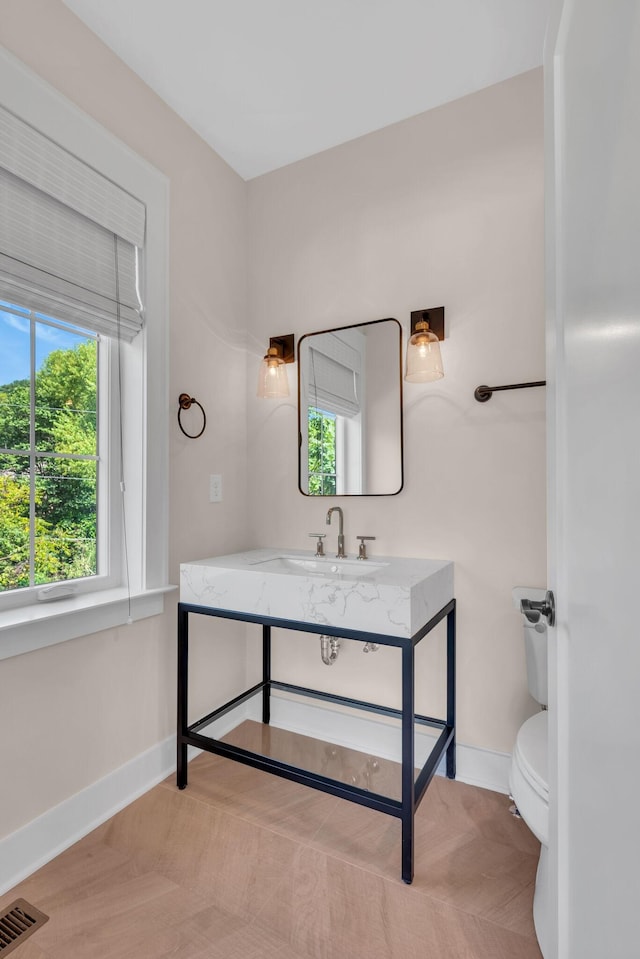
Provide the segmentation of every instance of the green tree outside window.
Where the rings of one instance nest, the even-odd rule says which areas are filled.
[[[313,407],[309,407],[308,416],[308,464],[309,478],[308,487],[309,495],[336,495],[336,415]]]
[[[96,575],[97,569],[97,340],[79,332],[70,348],[52,350],[45,357],[34,376],[34,407],[32,412],[31,382],[28,377],[0,385],[0,591]]]

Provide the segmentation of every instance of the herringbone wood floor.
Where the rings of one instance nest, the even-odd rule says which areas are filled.
[[[188,789],[178,792],[172,778],[160,784],[0,899],[0,910],[20,895],[47,913],[51,920],[15,951],[19,959],[260,959],[540,959],[530,912],[539,846],[523,822],[509,816],[506,796],[435,777],[416,817],[416,876],[410,887],[400,881],[400,824],[395,819],[211,755],[200,755],[190,765]],[[268,730],[272,750],[300,758],[342,765],[347,775],[368,775],[367,758],[349,751],[339,752],[301,736]],[[233,734],[235,742],[258,744],[265,738],[260,724],[246,723]],[[387,777],[397,782],[397,767],[382,761],[376,771],[376,792]]]

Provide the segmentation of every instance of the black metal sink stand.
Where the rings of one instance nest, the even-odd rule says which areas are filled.
[[[180,789],[187,787],[187,749],[189,745],[254,767],[399,818],[402,826],[402,878],[405,883],[412,883],[414,871],[414,815],[442,758],[446,753],[446,776],[455,779],[455,690],[456,604],[454,598],[413,636],[409,638],[332,627],[183,603],[178,603],[177,744],[177,784]],[[203,735],[200,730],[262,691],[262,722],[268,724],[270,720],[270,690],[279,690],[401,719],[402,740],[401,797],[399,801]],[[402,653],[402,710],[396,709],[276,681],[271,676],[271,627],[294,630],[398,647]],[[263,635],[263,680],[189,726],[188,721],[189,614],[196,614],[261,624]],[[437,719],[415,714],[415,647],[445,616],[447,618],[446,719]],[[424,765],[415,779],[414,727],[416,723],[442,730]]]

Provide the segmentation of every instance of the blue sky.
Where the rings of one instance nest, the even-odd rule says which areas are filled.
[[[0,307],[0,385],[29,377],[29,320],[26,311],[24,317],[4,311]],[[52,350],[72,348],[82,341],[83,337],[45,324],[38,324],[36,338],[36,365],[38,369],[46,357]]]

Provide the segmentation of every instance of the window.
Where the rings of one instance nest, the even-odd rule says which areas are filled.
[[[362,430],[364,411],[363,395],[364,383],[361,373],[366,355],[366,338],[357,330],[347,329],[314,334],[310,338],[305,362],[301,361],[301,397],[308,398],[308,418],[306,435],[302,432],[300,455],[301,470],[307,462],[305,490],[309,495],[342,495],[348,490],[352,493],[362,492],[363,462]]]
[[[167,584],[168,534],[167,349],[167,227],[168,187],[166,178],[0,48],[0,302],[0,398],[9,399],[17,422],[0,413],[0,482],[5,490],[0,509],[11,509],[13,528],[8,544],[0,539],[0,658],[161,612]],[[73,587],[74,596],[49,603],[41,601],[61,595],[54,584]],[[56,388],[75,371],[74,393]],[[119,392],[126,397],[126,416],[118,418]],[[13,341],[10,362],[8,367],[5,343]]]
[[[100,466],[107,463],[104,422],[98,419],[99,369],[103,372],[100,393],[109,388],[104,376],[103,347],[98,336],[0,301],[0,600],[8,592],[61,582],[93,579],[109,570],[106,552],[98,553],[106,534],[107,508],[99,509],[99,493],[110,485],[104,469],[99,477]]]
[[[337,490],[337,416],[313,407],[309,407],[308,416],[308,495],[335,495]]]

